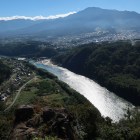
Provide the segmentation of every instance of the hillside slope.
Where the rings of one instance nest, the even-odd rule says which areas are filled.
[[[26,62],[20,61],[13,59],[9,59],[8,63],[14,63],[18,64],[19,63],[23,65],[29,70],[33,73],[36,78],[32,79],[20,92],[12,107],[5,111],[4,111],[7,106],[11,103],[10,101],[14,100],[15,94],[16,93],[12,93],[4,102],[0,101],[0,139],[4,140],[27,139],[31,140],[36,139],[44,139],[42,138],[51,139],[59,139],[63,140],[68,139],[74,140],[85,139],[91,139],[97,137],[98,133],[97,123],[104,122],[104,120],[99,112],[88,100],[71,88],[66,84],[60,81],[53,75],[43,70],[35,68],[34,66]],[[25,78],[21,78],[21,79],[25,80]],[[91,123],[86,123],[89,121]]]
[[[77,73],[82,74],[90,78],[95,80],[101,84],[101,85],[106,87],[120,96],[126,99],[136,105],[140,105],[140,73],[139,75],[140,69],[140,43],[138,42],[133,46],[132,47],[131,42],[127,41],[125,42],[106,43],[98,44],[89,44],[81,46],[77,47],[79,48],[74,49],[67,53],[59,56],[55,58],[54,59],[55,62]]]
[[[16,56],[35,57],[51,57],[57,54],[57,52],[54,48],[54,46],[49,43],[46,43],[38,41],[23,41],[25,40],[18,42],[11,42],[7,43],[3,44],[5,43],[0,43],[0,55],[10,56],[14,56],[18,57]]]
[[[11,71],[10,69],[7,65],[3,64],[1,60],[0,61],[0,84],[5,80],[10,77]]]
[[[86,99],[81,95],[72,89],[66,84],[60,81],[53,75],[41,69],[38,69],[28,63],[21,61],[15,63],[21,63],[37,77],[26,85],[15,102],[11,109],[4,112],[0,111],[0,139],[5,140],[13,140],[17,139],[22,140],[42,140],[46,139],[51,140],[64,140],[68,139],[73,140],[96,140],[101,139],[108,140],[108,139],[112,140],[116,139],[133,140],[131,139],[139,140],[140,136],[140,114],[137,109],[131,113],[129,109],[126,115],[126,120],[122,120],[117,123],[112,123],[111,118],[103,118],[97,109]],[[9,63],[13,62],[14,64],[15,59],[10,59]],[[8,100],[13,98],[15,95],[13,94]],[[3,107],[7,105],[6,103],[11,104],[7,101]],[[0,105],[2,105],[1,101]]]

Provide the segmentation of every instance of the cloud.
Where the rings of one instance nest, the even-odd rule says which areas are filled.
[[[66,17],[75,13],[77,12],[68,12],[70,13],[56,15],[52,16],[48,16],[47,19],[54,19],[59,18],[62,17],[60,18]]]
[[[35,21],[38,20],[42,20],[49,19],[47,20],[52,19],[63,18],[73,14],[77,12],[70,12],[65,14],[52,15],[47,17],[41,16],[30,17],[26,16],[18,16],[4,17],[0,17],[0,22],[2,20],[6,21],[20,19],[31,20]]]

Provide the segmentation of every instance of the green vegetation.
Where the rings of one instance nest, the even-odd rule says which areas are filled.
[[[1,112],[0,118],[1,117],[4,119],[1,119],[0,124],[1,124],[0,131],[0,139],[4,140],[9,139],[14,139],[16,134],[16,128],[18,132],[18,125],[16,126],[14,118],[15,118],[14,112],[15,112],[17,108],[21,105],[29,105],[31,104],[36,106],[37,113],[35,117],[36,117],[35,122],[39,115],[42,109],[40,108],[46,107],[46,106],[50,108],[55,109],[57,108],[58,111],[64,108],[67,110],[68,114],[72,114],[70,115],[73,116],[72,122],[67,126],[74,132],[70,132],[70,138],[72,134],[77,139],[83,139],[83,137],[87,138],[96,137],[97,133],[97,128],[96,123],[101,119],[102,119],[100,114],[98,110],[90,104],[88,100],[86,99],[81,95],[72,89],[66,84],[60,81],[54,76],[46,71],[39,69],[38,69],[31,65],[27,64],[25,65],[30,67],[38,76],[31,83],[27,84],[25,88],[21,91],[20,95],[16,101],[11,109],[7,113]],[[48,124],[41,123],[35,127],[40,135],[35,135],[29,136],[30,138],[28,139],[40,139],[45,137],[47,139],[57,139],[59,133],[54,131],[50,132],[53,125],[53,123],[51,127],[50,124],[52,122],[46,123]],[[87,123],[86,123],[90,116],[91,116],[91,120],[87,127],[87,125]],[[64,131],[63,133],[66,133],[63,129],[67,129],[62,127],[60,131]],[[3,106],[1,110],[5,108],[4,104],[1,105]],[[87,115],[87,117],[83,118],[82,115]],[[9,130],[8,135],[6,135],[7,131],[7,129]],[[88,133],[87,128],[90,130]],[[85,113],[84,110],[88,110]],[[95,121],[92,121],[93,117]],[[23,127],[20,123],[21,127],[22,128]],[[13,128],[11,126],[15,125]],[[46,130],[46,132],[43,131]],[[66,138],[61,138],[64,139]]]
[[[57,63],[77,73],[83,74],[84,75],[90,78],[95,80],[112,91],[136,105],[140,105],[140,52],[140,43],[136,41],[135,45],[132,45],[131,42],[127,41],[120,41],[111,43],[106,42],[99,44],[95,44],[93,43],[85,45],[80,46],[77,48],[73,49],[66,53],[60,55],[54,58],[53,60]]]
[[[0,55],[11,56],[17,56],[34,57],[51,57],[57,54],[57,52],[54,48],[53,50],[53,45],[52,45],[48,43],[44,43],[37,41],[27,41],[23,42],[13,42],[2,44],[0,44]]]
[[[140,112],[137,111],[139,110],[136,110],[132,112],[130,113],[129,111],[126,118],[128,119],[126,120],[122,120],[117,124],[112,124],[108,121],[107,120],[105,124],[100,127],[100,130],[101,138],[107,140],[107,139],[114,140],[114,139],[121,140],[136,140],[140,139]]]
[[[11,72],[10,68],[6,65],[4,64],[0,61],[0,84],[5,80],[10,77]]]
[[[139,140],[140,136],[140,112],[137,110],[130,112],[128,109],[128,114],[126,115],[126,119],[122,120],[118,123],[112,123],[111,119],[107,118],[102,118],[101,115],[95,107],[94,107],[81,95],[70,88],[69,86],[62,82],[56,79],[43,79],[38,77],[38,79],[27,86],[22,93],[18,101],[17,100],[18,105],[23,104],[28,104],[30,103],[35,104],[40,108],[46,106],[46,105],[52,108],[65,108],[73,115],[74,119],[72,123],[71,124],[73,128],[75,128],[73,133],[77,136],[76,140],[85,139],[83,140],[101,139],[108,140],[108,139],[112,140],[116,139],[121,140]],[[44,124],[38,127],[39,131],[43,131],[48,127]],[[51,134],[50,136],[44,138],[49,139],[58,139],[56,135]],[[27,103],[25,96],[30,98]],[[32,139],[41,139],[43,138],[36,137]],[[33,98],[31,100],[30,96],[31,97],[29,93],[31,93]]]
[[[3,140],[8,140],[9,137],[12,130],[13,122],[13,114],[12,113],[8,113],[4,114],[0,112],[0,139]]]
[[[26,62],[20,62],[23,63],[27,70],[33,73],[36,77],[32,82],[28,83],[22,91],[14,104],[11,109],[6,112],[3,112],[7,105],[6,102],[0,102],[0,140],[7,140],[23,139],[32,140],[62,140],[66,139],[77,140],[138,140],[140,139],[140,113],[139,108],[132,111],[128,110],[128,111],[124,119],[119,122],[115,123],[109,118],[103,118],[98,110],[86,99],[81,95],[71,88],[66,84],[58,80],[57,77],[44,70],[36,68],[36,67]],[[66,52],[54,58],[54,61],[76,72],[87,76],[99,82],[103,85],[107,87],[119,95],[137,104],[139,104],[140,86],[140,74],[139,76],[140,64],[139,62],[140,58],[140,43],[137,42],[133,47],[130,42],[122,42],[106,43],[108,42],[100,44],[90,44],[84,45],[74,49],[66,50],[70,52]],[[15,120],[24,117],[29,117],[27,112],[31,110],[33,106],[35,113],[31,117],[21,123]],[[44,107],[50,108],[47,111],[49,112],[48,119],[51,115],[51,120],[47,121],[43,121],[43,111]],[[20,112],[16,117],[16,110],[20,109],[21,105],[27,105],[26,111]],[[5,67],[5,64],[1,63],[2,67],[0,69]],[[6,69],[10,70],[9,69],[6,65]],[[31,56],[30,54],[26,56]]]
[[[32,139],[34,140],[58,140],[58,138],[49,136],[48,138],[47,136],[44,138],[40,138],[36,137]]]

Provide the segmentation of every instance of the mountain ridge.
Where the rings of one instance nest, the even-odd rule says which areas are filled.
[[[132,11],[125,11],[111,10],[94,7],[90,7],[76,13],[63,18],[59,18],[51,20],[48,20],[38,21],[39,23],[38,24],[35,20],[33,24],[29,24],[29,26],[22,26],[21,28],[17,28],[11,32],[7,34],[14,35],[23,35],[48,36],[46,37],[51,36],[55,37],[62,36],[71,35],[75,35],[84,33],[93,32],[98,28],[100,28],[103,30],[114,30],[117,32],[121,30],[132,30],[139,31],[140,27],[139,23],[140,21],[140,14]],[[2,29],[3,30],[3,34],[5,28],[0,29],[0,34]]]

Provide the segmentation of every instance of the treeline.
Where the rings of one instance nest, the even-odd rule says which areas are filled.
[[[11,72],[10,68],[6,65],[1,62],[3,61],[0,61],[0,84],[5,80],[8,78],[9,78],[9,77],[11,73]]]
[[[107,87],[108,89],[112,91],[136,105],[140,105],[140,52],[140,42],[136,41],[134,46],[130,41],[117,41],[119,42],[114,42],[112,43],[106,42],[98,44],[93,43],[80,46],[56,57],[53,60],[57,63],[61,64],[62,66],[67,68],[75,72],[86,76],[94,80],[95,80],[103,86]]]
[[[2,44],[1,42],[0,47],[0,55],[11,56],[17,56],[34,57],[51,57],[57,54],[57,52],[54,48],[54,46],[48,43],[45,43],[37,41],[24,41],[20,42],[14,42],[6,43]]]

